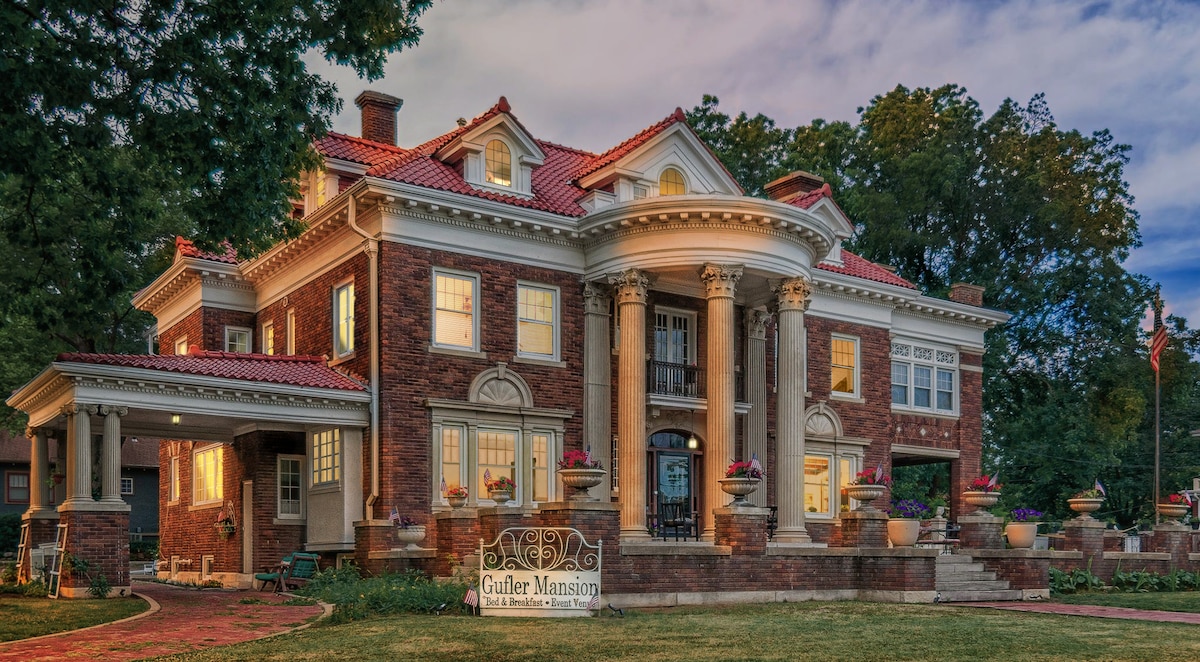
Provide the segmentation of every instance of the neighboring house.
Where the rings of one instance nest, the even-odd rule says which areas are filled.
[[[121,447],[120,496],[130,507],[130,533],[153,536],[158,533],[159,443],[157,439],[131,440],[125,440]],[[3,503],[0,507],[0,514],[23,513],[30,507],[30,491],[39,487],[31,483],[30,470],[30,440],[23,436],[13,436],[5,431],[0,431],[0,470],[5,488]],[[65,461],[57,443],[51,443],[48,457],[50,464],[50,476],[40,482],[47,505],[59,505],[65,497]]]
[[[10,400],[40,427],[84,431],[102,416],[115,431],[162,436],[160,487],[161,546],[170,576],[247,583],[252,572],[299,548],[321,552],[328,562],[351,557],[370,568],[395,559],[443,575],[446,554],[469,551],[475,543],[452,543],[443,486],[467,485],[474,542],[483,517],[496,513],[532,513],[567,496],[554,467],[563,450],[588,448],[610,471],[592,494],[619,511],[621,548],[645,543],[661,508],[680,505],[695,514],[701,539],[713,546],[717,509],[729,502],[716,483],[732,460],[760,458],[769,480],[750,500],[779,510],[773,546],[837,545],[843,536],[839,515],[854,505],[841,489],[860,470],[926,463],[948,463],[952,512],[980,465],[983,333],[1008,317],[983,307],[982,288],[957,284],[946,299],[929,297],[891,270],[841,249],[854,229],[822,179],[799,171],[768,185],[769,200],[749,198],[677,112],[601,154],[542,141],[518,121],[504,97],[485,113],[416,148],[395,146],[398,98],[366,91],[360,97],[364,137],[331,134],[316,143],[326,167],[305,177],[296,210],[308,227],[302,235],[250,260],[204,252],[180,238],[173,266],[135,297],[135,305],[157,316],[160,356],[65,355]],[[393,510],[430,526],[425,557],[394,553],[387,520]],[[493,512],[483,476],[515,478],[513,501]]]

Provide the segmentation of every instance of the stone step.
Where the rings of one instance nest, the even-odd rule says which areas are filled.
[[[972,563],[970,564],[958,564],[947,566],[935,566],[935,571],[938,576],[944,576],[957,575],[986,572],[984,564],[980,563]]]
[[[944,554],[936,557],[936,565],[942,565],[969,564],[974,562],[973,558],[969,555],[957,553],[951,554]]]
[[[972,573],[954,573],[947,575],[939,574],[935,575],[935,581],[938,585],[944,582],[965,582],[982,581],[986,582],[991,581],[996,581],[997,577],[995,572],[981,572]]]
[[[1007,580],[955,580],[947,581],[938,579],[935,583],[935,589],[941,591],[970,591],[1007,590],[1011,587]]]
[[[1019,601],[1023,600],[1022,591],[1017,589],[1009,590],[990,590],[986,591],[968,590],[938,591],[936,601],[940,603],[955,602],[980,602],[1003,601]]]

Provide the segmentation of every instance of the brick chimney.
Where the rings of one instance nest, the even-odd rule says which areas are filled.
[[[981,286],[958,282],[960,283],[952,283],[948,298],[952,301],[968,305],[979,307],[983,306],[983,296],[985,288]]]
[[[803,171],[795,171],[765,185],[765,190],[769,198],[776,201],[783,201],[821,188],[825,183],[822,177]]]
[[[355,104],[361,109],[361,137],[368,140],[393,145],[397,145],[397,114],[403,103],[402,99],[374,91],[364,90],[355,100]]]

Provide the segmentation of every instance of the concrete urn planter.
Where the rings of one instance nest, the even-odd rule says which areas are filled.
[[[1079,519],[1092,519],[1091,514],[1101,508],[1104,500],[1103,498],[1080,497],[1068,499],[1068,504],[1071,509],[1080,514]]]
[[[509,490],[491,490],[489,493],[489,497],[498,505],[503,505],[512,499],[512,492]]]
[[[426,532],[424,525],[411,525],[407,527],[398,527],[396,530],[396,539],[400,544],[405,545],[402,549],[412,550],[421,549],[417,544],[425,538]]]
[[[1189,512],[1190,506],[1185,503],[1157,503],[1156,508],[1158,514],[1165,518],[1173,519],[1177,519],[1181,518]]]
[[[888,538],[894,547],[909,547],[914,546],[919,536],[921,520],[907,518],[890,518],[887,523]]]
[[[455,509],[464,507],[467,502],[467,496],[447,496],[446,498],[448,503],[450,507]]]
[[[962,493],[963,500],[969,505],[979,508],[990,508],[996,504],[1000,496],[1000,492],[988,492],[967,490]]]
[[[721,489],[726,493],[734,496],[734,501],[729,505],[733,507],[738,507],[747,505],[746,496],[757,490],[760,480],[758,479],[742,477],[735,477],[731,478],[723,478],[718,480]]]
[[[1036,539],[1038,522],[1009,522],[1005,528],[1005,535],[1011,548],[1016,548],[1025,549],[1032,548]]]
[[[592,500],[587,490],[601,483],[606,472],[602,469],[584,469],[558,469],[558,474],[564,486],[575,489],[575,494],[570,497],[571,500],[584,501]]]
[[[885,485],[869,484],[847,485],[846,490],[849,497],[859,502],[859,507],[855,510],[876,510],[876,508],[870,503],[883,495],[886,489]]]

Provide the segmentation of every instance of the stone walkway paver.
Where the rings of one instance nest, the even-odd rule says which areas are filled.
[[[976,603],[955,603],[950,606],[973,607],[980,607],[1014,611],[1133,620],[1193,624],[1200,624],[1200,613],[1195,613],[1149,610],[1090,605],[1081,605],[1046,602],[978,602]]]
[[[64,633],[0,644],[0,660],[69,660],[73,659],[128,660],[195,651],[257,639],[297,629],[323,613],[321,605],[289,606],[281,604],[290,597],[266,592],[244,591],[200,590],[150,582],[133,581],[134,594],[147,598],[153,606],[149,612],[122,621]],[[240,602],[247,598],[255,600],[247,605]]]

